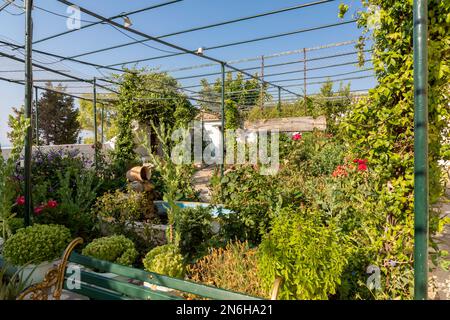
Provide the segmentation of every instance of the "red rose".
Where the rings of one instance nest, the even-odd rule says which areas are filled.
[[[42,212],[44,208],[43,206],[39,206],[39,207],[34,208],[34,211],[35,215],[40,215]]]
[[[58,204],[57,201],[53,200],[49,200],[47,203],[47,207],[52,208],[56,208]]]
[[[302,139],[302,135],[299,133],[296,134],[292,136],[292,140],[296,141]]]
[[[25,203],[25,197],[23,196],[19,196],[16,200],[16,204],[20,206],[23,206]]]

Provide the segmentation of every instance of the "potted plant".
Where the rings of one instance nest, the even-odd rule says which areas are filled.
[[[42,281],[48,271],[54,265],[54,261],[58,259],[70,241],[71,237],[70,231],[66,227],[59,225],[41,225],[37,224],[35,225],[20,229],[4,243],[3,250],[3,256],[6,261],[18,268],[22,267],[21,277],[28,280],[28,284],[34,284]]]

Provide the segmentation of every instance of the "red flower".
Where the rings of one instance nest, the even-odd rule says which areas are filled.
[[[25,203],[25,197],[23,196],[19,196],[16,200],[16,204],[20,206],[23,206]]]
[[[34,211],[35,215],[40,215],[42,212],[44,208],[42,205],[41,206],[34,208]]]
[[[360,164],[364,164],[367,165],[368,160],[366,159],[356,159],[352,161],[355,163],[356,163],[360,165]]]
[[[366,171],[368,168],[366,164],[364,163],[359,163],[358,167],[358,171]]]
[[[53,200],[49,200],[47,203],[47,207],[50,208],[56,208],[58,205],[57,201]]]
[[[367,162],[368,162],[367,159],[357,159],[353,160],[353,162],[358,164],[358,168],[357,166],[358,171],[366,171],[368,169]]]
[[[302,135],[299,133],[297,133],[292,136],[292,140],[296,141],[302,139]]]

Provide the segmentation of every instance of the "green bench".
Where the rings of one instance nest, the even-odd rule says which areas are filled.
[[[138,269],[120,265],[72,253],[69,258],[70,262],[92,269],[115,274],[119,276],[118,278],[110,278],[106,277],[101,274],[87,270],[80,270],[81,281],[79,289],[69,288],[67,284],[71,281],[64,281],[64,288],[72,292],[98,300],[126,300],[130,299],[147,300],[180,300],[185,298],[181,294],[191,294],[203,298],[218,300],[260,300],[258,298],[214,287],[174,278]],[[173,292],[158,291],[158,287],[162,287],[174,290]],[[155,287],[155,289],[142,286],[143,281]],[[66,272],[65,277],[66,280],[77,273],[70,274]]]
[[[50,296],[59,300],[63,289],[76,293],[94,300],[182,300],[188,298],[222,300],[261,300],[261,298],[251,296],[189,281],[166,276],[89,257],[73,252],[74,247],[84,241],[80,237],[71,242],[66,249],[59,265],[50,270],[43,281],[28,288],[17,299],[47,300]],[[109,277],[104,273],[116,274],[114,278]],[[5,263],[0,255],[0,267]],[[144,281],[147,285],[143,285]],[[79,266],[79,268],[72,267]]]

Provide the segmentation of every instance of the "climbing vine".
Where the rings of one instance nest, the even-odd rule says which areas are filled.
[[[358,13],[358,26],[363,29],[365,36],[373,41],[373,64],[378,83],[374,89],[370,90],[367,99],[357,104],[341,126],[344,138],[355,155],[366,159],[378,176],[377,191],[380,200],[386,204],[386,220],[377,250],[372,259],[381,269],[384,279],[391,279],[386,285],[384,295],[378,294],[382,297],[408,296],[412,285],[413,251],[413,238],[414,125],[413,42],[413,1],[377,0],[363,0],[364,9]],[[448,101],[448,95],[450,79],[450,1],[430,0],[429,5],[429,150],[430,176],[430,196],[432,203],[442,194],[441,171],[437,163],[443,156],[443,133],[450,119],[450,107]],[[359,51],[364,43],[362,39],[356,44]],[[388,267],[387,261],[392,261],[397,267]]]

